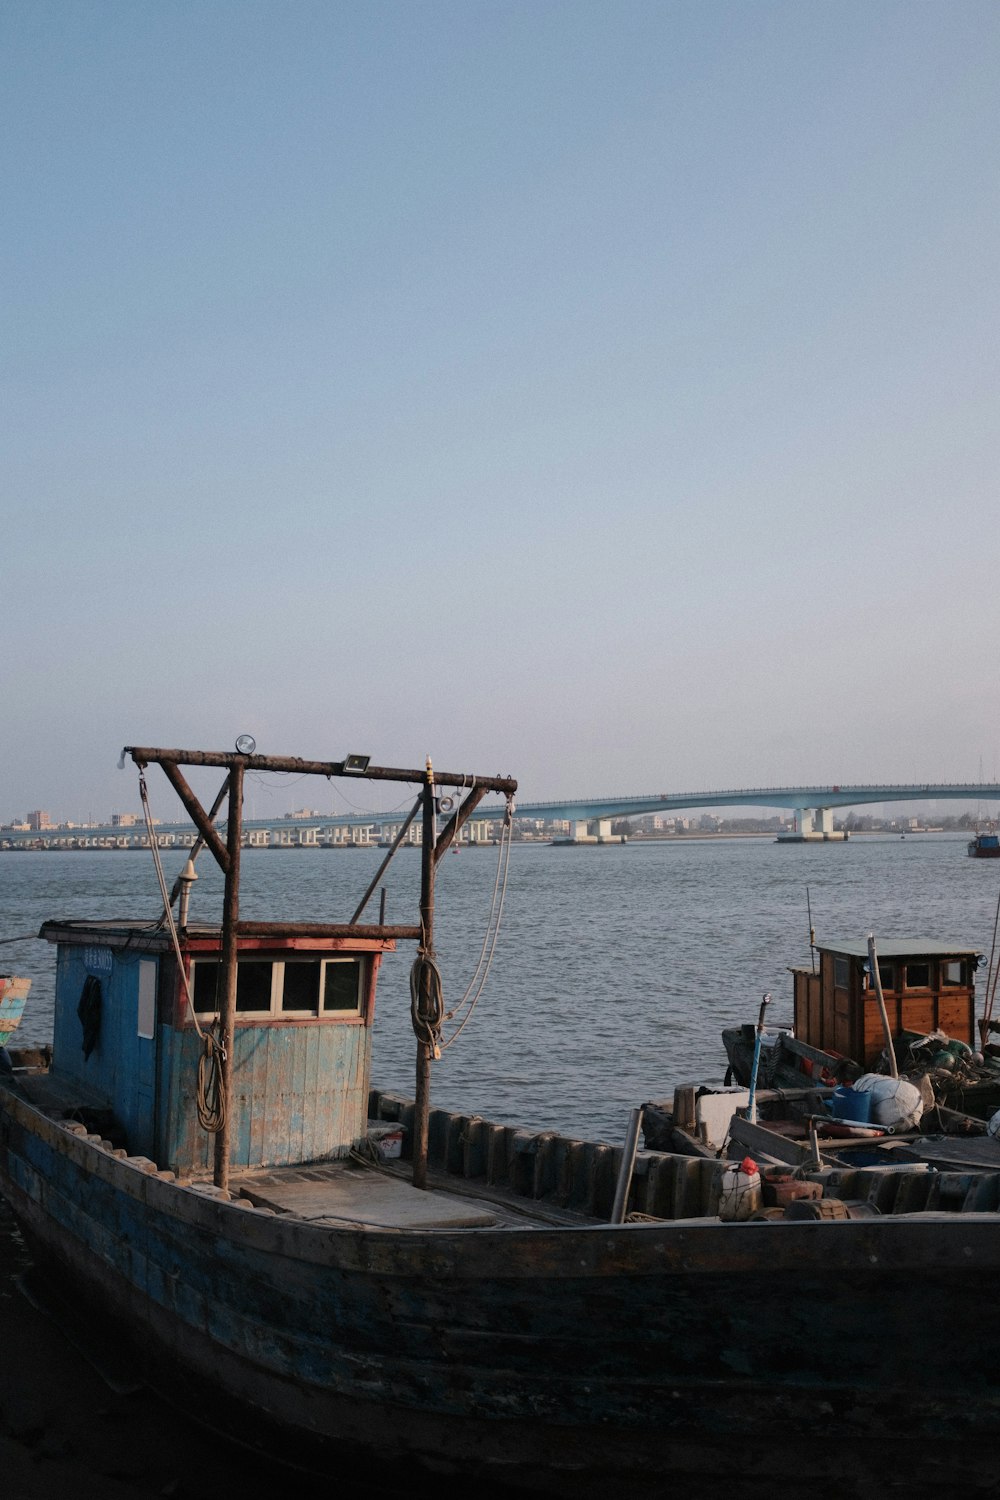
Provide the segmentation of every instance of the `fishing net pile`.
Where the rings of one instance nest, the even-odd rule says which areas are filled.
[[[900,1060],[900,1071],[908,1075],[926,1077],[938,1102],[954,1096],[964,1090],[983,1083],[1000,1081],[1000,1068],[995,1060],[973,1050],[967,1043],[949,1038],[946,1033],[937,1030],[910,1041]]]

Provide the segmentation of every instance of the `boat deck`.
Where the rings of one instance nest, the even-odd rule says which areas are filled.
[[[232,1172],[230,1192],[256,1205],[312,1223],[342,1228],[403,1230],[443,1230],[546,1226],[600,1222],[591,1217],[519,1195],[495,1184],[429,1172],[427,1189],[416,1189],[412,1184],[409,1161],[370,1161],[356,1154],[348,1159]],[[76,1120],[102,1135],[114,1135],[113,1120],[97,1094],[40,1066],[16,1070],[16,1088],[36,1107],[51,1118]]]
[[[95,1123],[104,1123],[100,1117],[110,1115],[104,1099],[97,1091],[91,1090],[75,1079],[67,1079],[51,1072],[46,1065],[36,1061],[24,1066],[24,1054],[12,1049],[10,1056],[15,1065],[13,1079],[20,1093],[45,1114],[53,1119],[78,1119],[88,1124],[93,1116]]]
[[[370,1163],[355,1157],[349,1161],[282,1167],[231,1178],[231,1190],[258,1206],[328,1226],[407,1230],[549,1227],[602,1222],[592,1217],[561,1208],[549,1201],[543,1203],[484,1182],[429,1173],[427,1189],[416,1189],[412,1183],[410,1162]]]
[[[997,1172],[1000,1168],[1000,1141],[990,1136],[968,1137],[956,1137],[941,1136],[918,1138],[911,1143],[901,1142],[901,1154],[905,1156],[909,1152],[919,1160],[935,1166],[939,1171],[970,1172]]]
[[[364,1229],[431,1230],[498,1227],[505,1220],[498,1206],[438,1190],[417,1189],[400,1176],[347,1161],[304,1167],[283,1167],[231,1180],[231,1186],[256,1206],[269,1208],[316,1224]]]

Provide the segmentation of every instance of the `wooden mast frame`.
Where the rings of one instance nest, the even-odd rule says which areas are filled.
[[[124,751],[142,771],[148,764],[159,764],[224,876],[221,964],[220,1042],[222,1050],[222,1090],[226,1106],[224,1123],[215,1138],[214,1183],[222,1189],[228,1187],[231,1132],[231,1090],[236,1004],[238,938],[245,935],[283,937],[307,933],[322,937],[370,937],[418,941],[422,958],[434,959],[434,887],[438,862],[486,794],[499,793],[511,803],[518,783],[509,777],[471,775],[433,770],[429,758],[423,770],[371,766],[345,769],[346,761],[318,761],[235,752],[213,752],[126,746]],[[423,832],[418,926],[355,922],[336,924],[241,922],[239,914],[244,779],[247,771],[419,784]],[[414,1185],[425,1187],[432,1046],[418,1037],[413,1155]],[[180,767],[216,767],[226,771],[227,809],[225,844]],[[436,837],[437,793],[443,787],[467,793]]]

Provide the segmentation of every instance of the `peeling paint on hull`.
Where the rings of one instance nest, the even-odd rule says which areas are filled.
[[[322,1463],[324,1446],[343,1445],[504,1478],[559,1493],[597,1494],[611,1473],[653,1480],[696,1463],[710,1473],[733,1441],[751,1443],[778,1421],[788,1443],[815,1441],[816,1423],[846,1412],[859,1434],[906,1415],[907,1428],[993,1439],[1000,1435],[1000,1392],[982,1358],[1000,1332],[1000,1316],[981,1293],[1000,1271],[1000,1220],[995,1214],[914,1216],[841,1223],[702,1223],[409,1232],[330,1228],[257,1211],[156,1176],[151,1164],[120,1159],[0,1089],[0,1184],[38,1253],[63,1268],[101,1311],[128,1329],[157,1369],[169,1366],[287,1436],[298,1451]],[[948,1338],[942,1340],[917,1309],[947,1308]]]

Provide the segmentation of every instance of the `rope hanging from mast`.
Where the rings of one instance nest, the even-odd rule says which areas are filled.
[[[435,1059],[455,1042],[468,1023],[482,994],[490,972],[501,923],[508,876],[514,802],[508,797],[499,843],[497,867],[489,915],[477,965],[462,998],[452,1009],[445,1012],[441,971],[434,957],[422,946],[410,970],[411,1024],[417,1040],[425,1044]],[[447,1039],[442,1039],[443,1024],[461,1016],[459,1023]]]
[[[508,796],[499,840],[498,859],[490,912],[477,966],[462,998],[443,1018],[449,1021],[466,1012],[453,1032],[442,1044],[442,1051],[455,1042],[470,1020],[483,991],[490,972],[502,918],[508,876],[513,814],[513,800]]]
[[[204,1030],[200,1024],[193,1000],[186,966],[182,955],[170,897],[167,889],[150,807],[144,769],[139,767],[140,798],[164,908],[164,917],[170,933],[182,985],[196,1031],[202,1043],[202,1051],[198,1061],[196,1101],[199,1122],[205,1133],[216,1134],[222,1130],[226,1120],[226,1102],[222,1072],[225,1051],[216,1032]]]
[[[410,970],[411,1022],[414,1033],[418,1041],[426,1045],[435,1059],[441,1058],[441,1029],[444,1016],[443,988],[440,970],[436,962],[428,953],[420,952]]]

